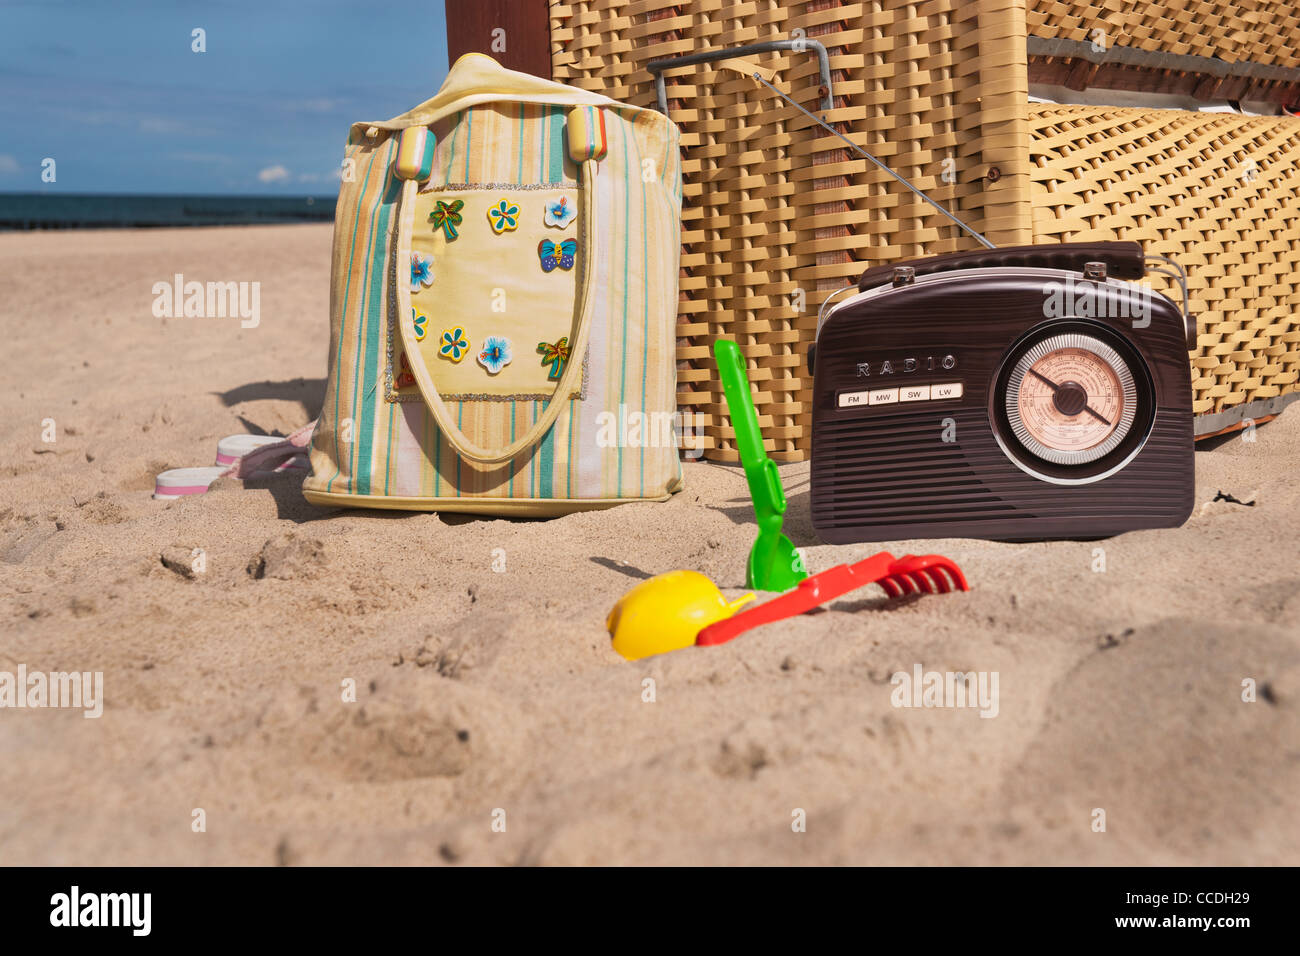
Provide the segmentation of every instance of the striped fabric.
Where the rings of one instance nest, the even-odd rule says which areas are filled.
[[[569,145],[570,156],[577,162],[602,159],[608,152],[608,143],[603,110],[595,107],[587,106],[580,106],[573,109],[568,115]]]
[[[435,147],[434,137],[426,126],[411,126],[400,133],[395,169],[395,174],[402,179],[427,180],[431,174]]]
[[[384,388],[386,363],[402,348],[394,322],[394,279],[407,280],[394,254],[401,182],[393,171],[403,117],[378,127],[355,126],[346,150],[346,172],[336,211],[332,266],[331,331],[327,392],[311,448],[312,475],[304,483],[304,495],[314,503],[547,515],[639,499],[661,500],[680,488],[681,470],[671,428],[676,405],[675,333],[680,224],[681,168],[677,129],[660,114],[611,102],[602,112],[609,151],[596,167],[593,196],[599,241],[583,252],[596,299],[590,335],[585,399],[571,399],[541,441],[501,466],[479,466],[461,459],[441,436],[424,402],[392,401]],[[521,89],[518,98],[465,95],[472,104],[431,121],[436,140],[431,183],[546,183],[575,180],[580,172],[566,148],[566,116],[574,104],[591,100],[593,95],[507,71],[488,61],[501,74],[487,90]],[[546,406],[540,401],[449,401],[459,429],[476,445],[500,449],[524,433]],[[439,97],[443,102],[468,56],[457,63]],[[429,119],[429,103],[405,116]],[[432,317],[436,328],[452,323],[454,316]],[[483,63],[472,64],[476,74],[493,72]],[[644,181],[648,159],[657,175]]]

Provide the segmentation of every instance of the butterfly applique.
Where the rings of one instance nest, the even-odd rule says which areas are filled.
[[[429,216],[429,222],[433,224],[435,230],[441,228],[444,232],[448,241],[456,239],[458,235],[457,228],[464,222],[460,211],[464,205],[464,200],[457,199],[449,204],[440,200],[435,200],[435,207]]]
[[[577,240],[569,238],[557,244],[547,239],[543,239],[538,246],[538,253],[543,271],[548,273],[554,270],[557,266],[565,271],[573,268],[578,247]]]
[[[567,335],[554,343],[540,342],[536,349],[542,353],[542,363],[552,365],[548,376],[548,380],[559,380],[564,365],[570,357],[570,348]]]

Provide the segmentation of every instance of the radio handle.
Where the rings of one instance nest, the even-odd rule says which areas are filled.
[[[1143,278],[1150,272],[1158,272],[1171,278],[1180,288],[1182,295],[1181,313],[1187,350],[1193,352],[1197,348],[1198,327],[1190,312],[1190,299],[1186,271],[1179,263],[1167,256],[1145,253],[1139,243],[1131,241],[1104,241],[1100,242],[1016,246],[951,253],[896,263],[887,263],[867,269],[858,280],[857,291],[864,291],[877,286],[894,283],[899,266],[909,268],[913,277],[961,270],[1017,266],[1050,268],[1081,272],[1092,262],[1105,263],[1107,276],[1131,280]],[[852,286],[833,291],[823,302],[819,311],[817,328],[820,332],[825,313],[832,301]],[[809,371],[813,370],[815,349],[814,345],[809,347],[808,360]]]
[[[1090,262],[1104,262],[1108,276],[1128,280],[1140,279],[1152,271],[1168,276],[1179,286],[1182,294],[1181,310],[1187,351],[1194,351],[1197,346],[1198,328],[1190,312],[1190,301],[1186,271],[1179,263],[1167,256],[1146,253],[1136,241],[1101,241],[1097,242],[1029,245],[957,252],[898,263],[888,263],[870,268],[863,272],[857,285],[860,291],[893,282],[899,265],[911,268],[915,276],[970,269],[1016,266],[1052,268],[1081,273]]]
[[[861,291],[893,281],[894,271],[899,265],[913,268],[916,277],[947,271],[1018,266],[1052,268],[1081,273],[1087,262],[1098,261],[1106,263],[1109,276],[1126,279],[1140,279],[1147,273],[1146,258],[1139,243],[1131,241],[1105,241],[1101,242],[1027,245],[957,252],[895,263],[887,263],[867,269],[860,277],[857,288]]]
[[[836,297],[846,292],[857,291],[856,287],[851,284],[830,292],[819,308],[817,325],[816,329],[819,336],[826,310]],[[808,347],[807,358],[809,373],[814,373],[815,353],[816,346],[815,341]]]

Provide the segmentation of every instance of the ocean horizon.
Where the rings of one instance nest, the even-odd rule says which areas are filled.
[[[82,194],[46,192],[0,193],[0,231],[27,231],[36,230],[278,224],[310,222],[330,222],[334,219],[335,196],[154,195],[146,194]]]

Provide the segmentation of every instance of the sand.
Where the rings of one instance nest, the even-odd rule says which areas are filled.
[[[739,595],[751,533],[743,476],[735,467],[688,463],[685,492],[670,501],[536,522],[318,509],[303,501],[295,478],[218,483],[209,494],[165,504],[149,497],[156,471],[211,462],[219,437],[241,431],[284,433],[313,418],[325,385],[330,227],[312,226],[0,235],[0,297],[5,348],[0,399],[0,671],[103,671],[105,704],[99,720],[72,710],[0,709],[0,862],[11,864],[876,864],[1300,864],[1300,482],[1300,408],[1258,429],[1253,444],[1233,437],[1197,451],[1197,512],[1183,529],[1128,534],[1108,541],[1009,545],[965,540],[889,543],[889,550],[947,553],[967,571],[973,591],[890,603],[875,588],[725,645],[627,663],[612,651],[602,622],[612,603],[645,574],[694,567]],[[151,286],[180,272],[188,279],[261,281],[261,321],[154,318]],[[893,707],[891,674],[924,670],[998,672],[998,715],[968,709]],[[879,549],[819,545],[807,520],[808,466],[782,466],[790,503],[789,532],[816,571]],[[207,568],[188,577],[162,562],[201,547]],[[41,441],[45,418],[56,420],[56,442]],[[1242,701],[1244,679],[1255,681],[1256,700]],[[1220,490],[1252,505],[1211,501]]]

